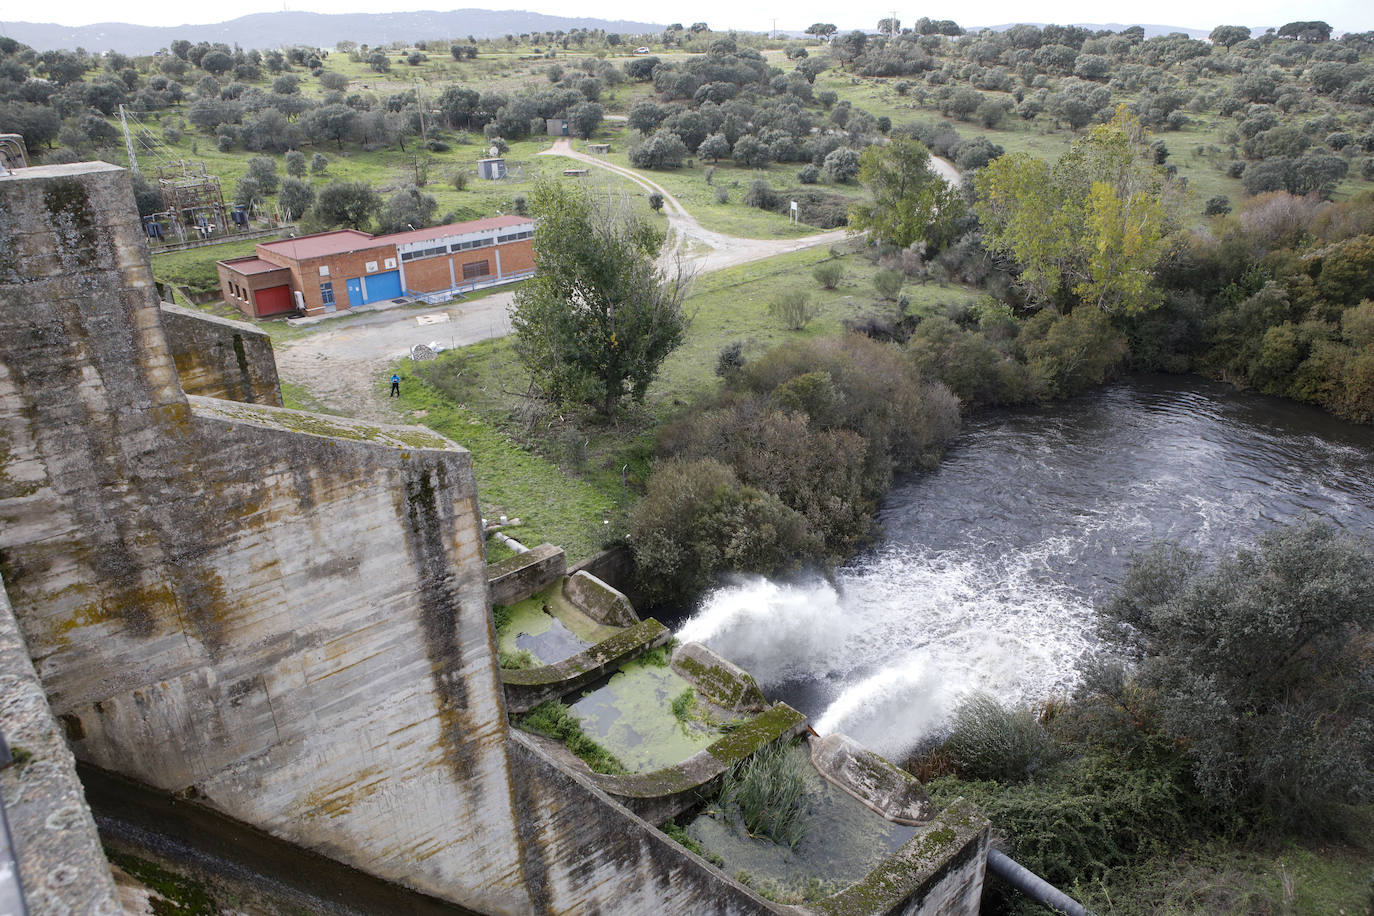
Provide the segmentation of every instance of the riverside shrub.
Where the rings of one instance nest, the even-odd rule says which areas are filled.
[[[1367,539],[1314,522],[1272,530],[1251,547],[1206,569],[1197,554],[1160,546],[1133,560],[1118,597],[1103,610],[1107,621],[1125,626],[1108,630],[1118,643],[1140,657],[1137,681],[1157,694],[1161,733],[1186,749],[1197,785],[1213,803],[1257,812],[1288,828],[1333,822],[1340,806],[1374,801],[1374,545]]]
[[[820,555],[820,546],[800,514],[786,506],[774,495],[740,483],[733,470],[718,461],[707,458],[699,460],[671,460],[660,463],[649,482],[645,496],[636,505],[628,521],[640,592],[651,604],[691,596],[711,585],[720,575],[733,572],[772,575],[792,570],[803,560]]]

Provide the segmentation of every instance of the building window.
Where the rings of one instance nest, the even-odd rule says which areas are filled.
[[[325,282],[320,285],[322,303],[327,306],[335,304],[335,297],[332,282]]]
[[[463,265],[463,275],[464,279],[471,279],[477,277],[485,276],[490,274],[489,262],[486,260],[470,263]]]
[[[378,261],[369,261],[365,263],[365,272],[370,273],[377,272],[378,268]]]
[[[330,269],[328,265],[323,265],[319,267],[319,275],[322,277],[326,277],[330,276]]]

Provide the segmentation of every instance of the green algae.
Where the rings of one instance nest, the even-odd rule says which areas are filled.
[[[584,729],[607,747],[632,772],[644,773],[672,766],[711,746],[720,736],[719,729],[699,719],[680,721],[674,714],[672,702],[691,686],[671,669],[636,661],[625,666],[602,687],[583,696],[571,707],[582,721]]]
[[[549,665],[558,663],[589,648],[626,632],[620,628],[601,625],[587,617],[564,597],[561,580],[526,599],[493,612],[497,627],[498,651],[513,660],[522,652],[528,652],[538,664]],[[501,665],[505,668],[529,666]]]

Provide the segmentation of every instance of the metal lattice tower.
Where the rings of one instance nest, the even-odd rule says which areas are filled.
[[[210,230],[223,232],[229,223],[219,178],[207,172],[204,163],[199,161],[180,160],[158,170],[158,182],[166,211],[170,218],[187,227],[205,226],[214,227]]]

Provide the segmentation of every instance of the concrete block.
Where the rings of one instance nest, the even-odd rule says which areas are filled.
[[[633,626],[639,622],[639,618],[627,597],[589,572],[579,571],[568,577],[563,584],[563,593],[568,600],[594,620],[605,625],[625,627]]]

